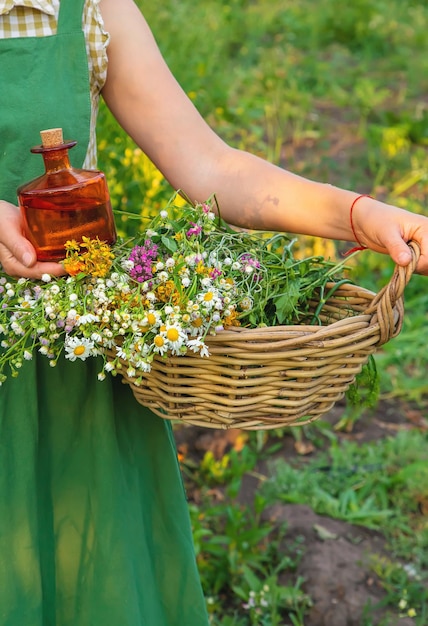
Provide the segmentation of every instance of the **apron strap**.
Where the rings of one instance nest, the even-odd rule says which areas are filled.
[[[85,0],[60,0],[60,5],[57,29],[57,34],[61,34],[79,31],[82,32],[82,16]]]

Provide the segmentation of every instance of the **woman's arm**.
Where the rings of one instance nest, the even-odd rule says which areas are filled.
[[[132,0],[122,0],[120,4],[113,0],[103,0],[100,4],[106,28],[110,33],[108,76],[103,95],[109,107],[122,126],[157,166],[175,188],[183,189],[192,200],[205,200],[213,193],[217,194],[224,217],[230,222],[241,226],[315,234],[336,238],[352,238],[348,222],[345,227],[332,218],[331,201],[338,196],[342,197],[344,207],[349,207],[354,194],[300,178],[253,155],[233,149],[223,142],[205,122],[166,66],[149,28],[139,10]]]
[[[246,152],[233,149],[223,142],[205,122],[170,72],[163,59],[147,24],[133,0],[101,0],[100,6],[106,28],[110,33],[108,77],[103,92],[106,102],[122,126],[153,161],[175,188],[183,189],[191,199],[202,201],[215,193],[219,201],[223,217],[232,224],[245,227],[316,235],[328,238],[354,241],[355,237],[350,224],[350,209],[357,193],[302,178]],[[422,253],[418,266],[418,272],[428,274],[428,218],[367,198],[362,198],[355,206],[353,218],[355,232],[360,242],[379,252],[388,252],[395,262],[404,265],[410,261],[410,253],[406,242],[414,238],[420,245]],[[0,262],[8,274],[36,278],[46,272],[56,276],[63,271],[60,264],[36,262],[35,253],[29,241],[24,238],[18,208],[0,200]]]
[[[357,193],[302,178],[246,152],[233,149],[223,142],[204,121],[172,75],[163,59],[147,24],[133,0],[101,0],[100,5],[105,25],[110,34],[108,75],[103,95],[109,107],[122,126],[153,161],[174,187],[183,189],[192,200],[204,200],[215,192],[224,218],[231,223],[240,226],[315,235],[334,239],[355,240],[350,221],[350,208]],[[360,242],[377,251],[388,252],[397,263],[406,264],[411,259],[406,242],[413,238],[421,244],[422,254],[418,270],[428,274],[428,219],[369,198],[362,198],[355,206],[353,216],[354,228]]]

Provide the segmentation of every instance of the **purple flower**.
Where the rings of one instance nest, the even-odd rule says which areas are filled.
[[[202,232],[202,227],[197,224],[193,222],[190,222],[190,223],[192,227],[187,231],[186,235],[188,238],[192,236],[193,235],[197,236],[198,235]]]
[[[242,265],[242,269],[247,272],[246,268],[249,268],[250,274],[254,268],[254,270],[260,269],[261,265],[259,261],[249,253],[245,253],[241,255],[240,260]],[[256,282],[260,281],[262,278],[262,273],[254,271],[253,276],[253,281]]]
[[[244,266],[248,265],[257,269],[261,268],[260,267],[260,262],[250,254],[248,253],[244,253],[241,257],[241,261]]]
[[[146,240],[142,246],[134,246],[130,253],[129,260],[133,262],[133,267],[129,272],[130,276],[138,282],[143,282],[153,276],[152,267],[153,263],[156,258],[158,250],[158,246],[149,240]]]
[[[214,268],[210,271],[209,275],[212,280],[214,280],[220,276],[222,275],[222,271],[216,268]]]

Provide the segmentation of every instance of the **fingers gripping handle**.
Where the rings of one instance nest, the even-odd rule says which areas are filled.
[[[390,280],[379,292],[372,301],[371,305],[366,312],[373,315],[372,324],[379,324],[379,341],[377,345],[381,346],[394,337],[398,335],[402,327],[404,308],[403,296],[405,288],[409,282],[416,268],[420,255],[420,247],[416,242],[412,241],[408,244],[412,254],[412,260],[406,267],[396,265]]]

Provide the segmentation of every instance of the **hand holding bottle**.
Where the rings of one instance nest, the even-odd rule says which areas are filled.
[[[61,264],[50,262],[38,262],[36,258],[36,253],[33,246],[23,234],[23,225],[20,211],[18,207],[8,202],[0,200],[0,262],[5,272],[14,277],[39,278],[46,273],[56,276],[62,275],[65,273]]]

